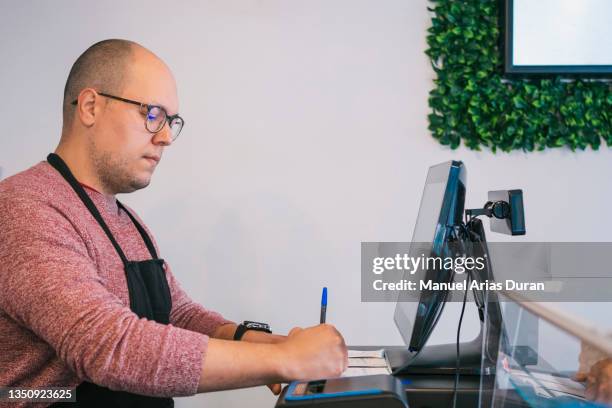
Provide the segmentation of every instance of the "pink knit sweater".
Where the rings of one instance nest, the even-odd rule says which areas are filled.
[[[73,387],[86,380],[112,389],[154,396],[186,396],[196,392],[208,338],[218,326],[229,322],[219,314],[205,309],[191,300],[180,287],[166,262],[165,267],[172,298],[171,325],[163,325],[137,316],[130,310],[128,291],[122,262],[106,235],[66,181],[45,161],[0,182],[0,386],[23,387]],[[126,213],[118,208],[115,199],[85,188],[129,260],[150,260],[150,255],[141,237]]]

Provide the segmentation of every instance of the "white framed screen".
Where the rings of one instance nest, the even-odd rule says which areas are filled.
[[[511,72],[569,72],[612,73],[612,0],[507,0],[506,13],[506,71]]]

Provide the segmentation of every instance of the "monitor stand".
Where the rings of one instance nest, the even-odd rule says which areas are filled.
[[[456,360],[457,355],[456,348],[456,342],[451,344],[445,344],[426,346],[419,353],[409,351],[408,348],[394,348],[385,350],[385,354],[388,364],[391,368],[394,375],[411,374],[455,374],[457,369]],[[474,339],[468,342],[460,343],[460,374],[473,375],[480,375],[482,372],[481,368],[482,360],[482,329],[478,336]]]
[[[470,375],[493,374],[497,363],[497,356],[501,341],[502,347],[507,343],[503,341],[502,318],[500,305],[494,292],[484,293],[484,292],[475,293],[479,306],[480,331],[476,338],[468,342],[460,343],[460,356],[459,373]],[[457,352],[456,343],[426,346],[419,352],[410,352],[407,347],[385,350],[386,359],[394,374],[455,374],[457,370]],[[472,256],[490,258],[486,244],[486,235],[481,220],[476,218],[469,222],[466,228],[483,244],[474,246]],[[488,280],[493,281],[493,273],[491,265],[487,262],[487,267],[477,275],[472,276],[473,279],[482,282]]]

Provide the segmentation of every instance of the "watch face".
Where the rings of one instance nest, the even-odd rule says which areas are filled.
[[[258,330],[256,329],[263,330],[270,330],[268,324],[264,323],[249,321],[245,321],[244,323],[245,327],[249,329],[253,329]]]

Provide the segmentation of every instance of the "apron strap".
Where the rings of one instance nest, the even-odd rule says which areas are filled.
[[[55,153],[52,153],[47,156],[47,160],[64,178],[70,185],[77,194],[104,231],[120,257],[124,265],[127,265],[128,261],[124,253],[119,245],[91,199],[87,194],[84,189],[76,179],[64,161]]]
[[[117,201],[118,206],[126,212],[136,227],[139,232],[149,251],[153,259],[158,259],[157,253],[155,247],[152,242],[149,236],[145,230],[142,226],[131,213],[131,212],[127,210],[123,204],[118,200]]]

